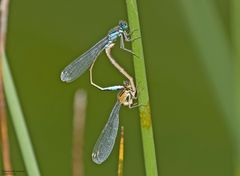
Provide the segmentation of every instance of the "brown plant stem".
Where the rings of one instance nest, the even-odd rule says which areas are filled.
[[[3,168],[3,172],[7,172],[9,176],[14,175],[11,173],[12,169],[10,155],[9,143],[8,132],[7,120],[4,94],[3,81],[3,74],[2,63],[2,59],[4,52],[5,44],[6,32],[7,26],[8,10],[9,0],[2,0],[0,6],[0,120],[1,136],[2,152]]]
[[[73,149],[72,153],[73,165],[73,176],[82,176],[84,175],[84,171],[83,152],[83,148],[85,121],[86,111],[87,101],[87,97],[86,92],[82,90],[78,90],[75,95],[74,102],[74,110],[73,129]]]

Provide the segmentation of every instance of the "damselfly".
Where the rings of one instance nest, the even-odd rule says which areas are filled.
[[[134,103],[134,99],[136,99],[137,98],[133,95],[133,91],[131,85],[128,81],[124,81],[124,89],[119,92],[117,99],[117,101],[114,106],[106,124],[99,137],[94,147],[92,154],[92,159],[96,164],[100,164],[106,160],[109,156],[112,150],[115,143],[115,140],[117,135],[119,123],[119,113],[121,106],[122,105],[127,106],[131,108],[135,107]]]
[[[83,74],[92,64],[103,50],[109,47],[109,45],[116,41],[119,36],[120,38],[120,48],[131,53],[134,53],[130,50],[125,48],[124,43],[124,41],[131,41],[129,32],[128,34],[127,32],[128,28],[128,24],[124,21],[120,21],[118,26],[115,27],[108,32],[107,36],[106,36],[91,48],[83,54],[77,58],[71,63],[67,66],[64,69],[61,73],[61,80],[65,82],[71,82],[73,81]]]

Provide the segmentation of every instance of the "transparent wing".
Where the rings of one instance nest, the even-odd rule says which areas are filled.
[[[86,71],[97,57],[103,50],[108,42],[108,40],[107,36],[101,40],[91,48],[83,54],[77,58],[71,63],[66,67],[64,69],[61,73],[61,80],[65,82],[71,82],[73,81]]]
[[[121,105],[121,104],[118,100],[113,108],[108,120],[97,141],[94,147],[92,155],[92,159],[96,164],[100,164],[106,160],[110,154],[113,148],[117,134],[119,123],[119,112]]]

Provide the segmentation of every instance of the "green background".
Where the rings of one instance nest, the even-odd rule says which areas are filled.
[[[60,71],[75,58],[88,49],[107,34],[108,30],[117,25],[119,20],[127,20],[126,6],[125,1],[83,1],[43,0],[39,1],[27,0],[11,1],[9,18],[7,50],[10,65],[37,159],[42,175],[46,176],[55,175],[62,176],[71,175],[71,159],[73,103],[73,97],[76,90],[80,88],[86,90],[88,94],[88,101],[85,131],[84,152],[85,176],[100,175],[117,175],[118,149],[119,137],[112,153],[107,161],[101,165],[97,165],[91,161],[91,153],[97,138],[107,119],[116,100],[117,92],[102,92],[91,86],[89,82],[89,73],[87,72],[70,85],[60,81]],[[234,147],[231,139],[229,127],[225,120],[225,116],[203,63],[189,27],[186,21],[180,1],[174,1],[138,0],[142,37],[145,55],[154,133],[159,175],[166,176],[228,176],[233,175]],[[125,126],[125,151],[124,176],[136,175],[141,176],[145,175],[139,123],[138,110],[122,107],[120,114],[120,125]],[[94,68],[94,81],[103,86],[121,84],[124,79],[111,64],[103,52],[99,57]],[[10,120],[11,155],[14,170],[25,170],[18,144]],[[211,1],[224,26],[224,31],[230,39],[228,1],[220,0]],[[117,45],[113,50],[113,55],[122,66],[132,75],[134,74],[131,55],[119,49],[119,41]]]

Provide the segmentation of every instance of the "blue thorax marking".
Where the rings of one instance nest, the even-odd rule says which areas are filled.
[[[111,41],[115,41],[120,35],[123,31],[118,27],[114,28],[113,29],[109,31],[108,36],[108,40]]]
[[[123,33],[122,29],[118,28],[120,27],[116,27],[112,29],[108,32],[108,42],[105,47],[106,48],[112,43],[120,36],[121,36],[122,32]]]

